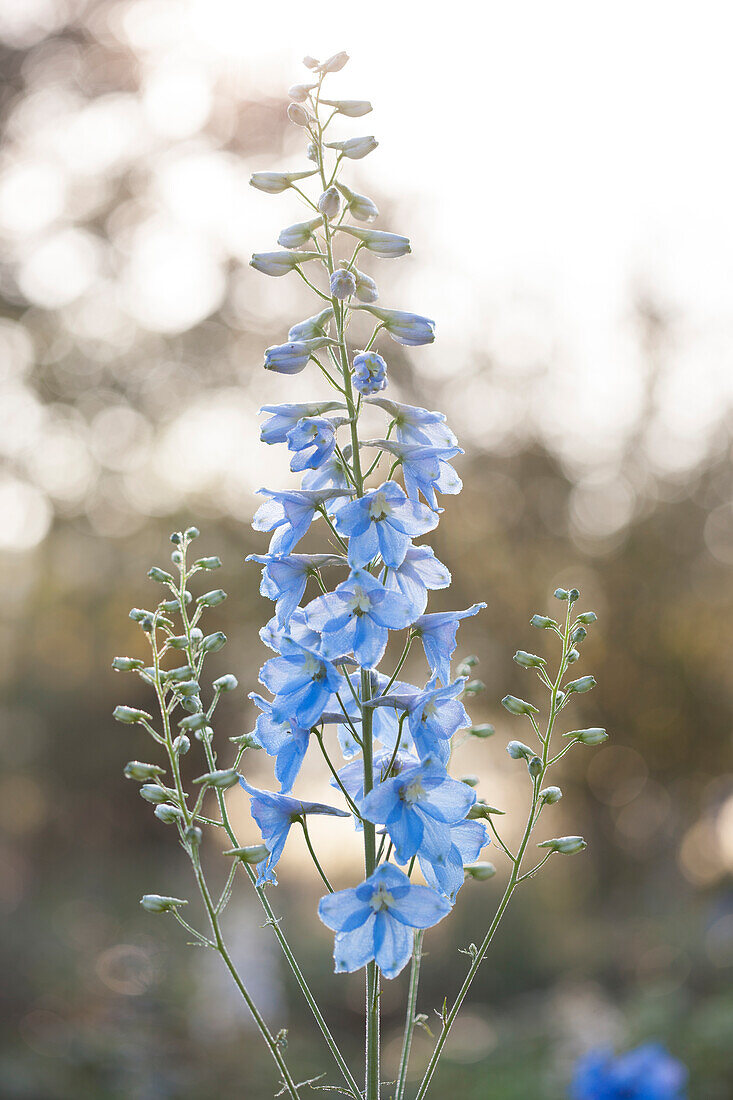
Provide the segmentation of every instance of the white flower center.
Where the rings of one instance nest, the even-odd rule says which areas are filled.
[[[409,783],[402,787],[400,791],[400,798],[410,806],[417,802],[427,794],[422,784],[420,777],[414,779]]]
[[[371,908],[376,912],[383,909],[387,910],[390,906],[394,904],[394,898],[384,884],[380,883],[375,892],[373,893],[369,903]]]
[[[422,724],[427,723],[428,720],[436,715],[438,709],[434,701],[431,701],[424,707],[422,715]]]
[[[369,505],[369,513],[371,518],[376,521],[382,520],[388,517],[392,511],[392,506],[388,503],[384,492],[376,492]]]
[[[354,588],[353,594],[348,602],[349,610],[360,616],[371,609],[371,600],[365,591],[357,584]]]

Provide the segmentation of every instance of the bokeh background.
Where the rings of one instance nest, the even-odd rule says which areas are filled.
[[[408,353],[388,343],[393,396],[446,411],[465,448],[463,496],[451,500],[434,544],[456,579],[434,608],[487,600],[487,611],[464,626],[459,654],[477,653],[486,690],[472,710],[475,720],[496,722],[496,738],[461,750],[460,768],[481,775],[481,793],[517,825],[527,780],[502,747],[518,730],[497,704],[504,693],[529,691],[510,654],[544,644],[527,625],[558,584],[576,584],[601,620],[586,644],[583,669],[599,677],[574,723],[608,727],[609,745],[567,758],[551,832],[585,833],[591,846],[579,859],[558,859],[518,897],[454,1033],[436,1089],[478,1100],[562,1100],[574,1059],[588,1047],[658,1038],[690,1066],[692,1100],[725,1100],[733,1094],[733,931],[732,634],[733,229],[728,16],[723,5],[541,3],[418,5],[256,4],[232,0],[0,0],[0,280],[2,729],[0,734],[1,1094],[11,1100],[190,1100],[227,1094],[261,1100],[275,1091],[269,1063],[215,960],[185,946],[183,931],[138,909],[142,892],[192,896],[183,855],[120,771],[127,759],[151,756],[141,734],[111,721],[115,703],[145,703],[134,684],[109,671],[113,654],[143,652],[127,610],[155,599],[146,568],[167,562],[169,531],[196,521],[203,553],[220,553],[229,601],[209,616],[231,639],[216,669],[236,672],[242,687],[221,706],[221,737],[246,731],[254,718],[247,698],[264,655],[255,631],[270,613],[244,554],[264,548],[248,527],[258,485],[285,483],[285,462],[257,442],[257,408],[265,401],[305,399],[314,379],[264,376],[260,353],[312,308],[301,285],[259,277],[246,262],[301,214],[294,197],[266,197],[246,187],[251,170],[301,167],[300,135],[286,123],[284,89],[304,76],[300,57],[348,48],[354,59],[333,81],[334,95],[372,98],[376,113],[342,133],[375,132],[381,147],[353,170],[352,183],[379,201],[383,227],[411,235],[415,252],[398,264],[374,264],[384,303],[437,318],[437,344]],[[361,980],[330,975],[330,937],[314,920],[318,886],[294,840],[273,903],[348,1051],[360,1056]],[[253,898],[242,889],[228,916],[234,950],[274,1025],[288,1027],[292,1062],[306,1078],[330,1067]],[[429,1015],[457,985],[465,960],[456,949],[480,938],[505,877],[499,854],[497,880],[465,887],[454,919],[431,936],[419,1007]],[[387,1068],[394,1065],[405,975],[384,993]],[[317,836],[334,877],[348,883],[346,860],[326,830]],[[424,1064],[431,1042],[418,1035],[413,1066]],[[252,775],[266,784],[268,763],[252,755]],[[237,815],[246,840],[256,836],[241,803]]]

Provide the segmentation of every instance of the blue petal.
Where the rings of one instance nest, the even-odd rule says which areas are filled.
[[[380,910],[376,915],[374,938],[374,956],[384,977],[388,979],[396,977],[410,960],[413,942],[413,934],[405,925],[391,918],[391,910]]]

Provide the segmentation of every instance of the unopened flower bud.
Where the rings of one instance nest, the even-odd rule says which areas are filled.
[[[565,837],[555,838],[540,843],[537,847],[546,848],[562,854],[574,854],[584,850],[587,846],[587,842],[581,836],[569,836]]]
[[[332,296],[340,300],[344,300],[354,295],[356,290],[356,281],[352,272],[346,269],[338,268],[330,277],[330,292]]]
[[[187,827],[184,832],[184,840],[192,848],[197,848],[200,846],[202,839],[202,830],[197,826],[192,824]]]
[[[524,759],[528,762],[534,755],[532,749],[524,743],[514,740],[507,743],[506,750],[509,756],[513,759]]]
[[[283,248],[292,250],[301,248],[311,240],[316,229],[323,225],[323,218],[320,214],[318,217],[302,222],[294,224],[282,230],[277,239],[277,243]]]
[[[161,804],[168,801],[168,794],[166,789],[153,783],[146,783],[141,787],[139,792],[141,797],[145,800],[153,804]]]
[[[562,588],[557,588],[553,594],[555,598],[562,601],[566,601],[568,598],[568,591]]]
[[[312,339],[296,339],[286,344],[272,346],[266,349],[264,368],[280,374],[293,375],[302,372],[315,352],[334,343],[328,338],[321,335]]]
[[[494,735],[495,729],[493,725],[489,724],[473,725],[468,730],[469,735],[481,739],[486,739]]]
[[[583,642],[587,636],[587,631],[583,625],[581,625],[576,628],[571,635],[571,641],[573,645]]]
[[[374,222],[379,214],[379,210],[375,203],[368,197],[354,192],[348,188],[345,184],[337,183],[336,185],[344,198],[346,202],[349,212],[356,220],[368,223]]]
[[[466,684],[464,688],[464,693],[469,696],[474,696],[485,691],[485,684],[480,679],[475,679]]]
[[[560,788],[556,786],[550,786],[540,791],[539,797],[544,803],[549,805],[557,803],[562,797],[562,792]]]
[[[361,100],[330,100],[322,98],[318,101],[323,105],[332,107],[340,114],[352,118],[361,117],[371,112],[373,108],[369,101]]]
[[[608,736],[607,731],[603,728],[589,728],[585,729],[570,731],[563,736],[566,737],[571,737],[583,744],[590,746],[596,746],[608,740]]]
[[[580,652],[576,649],[571,649],[568,653],[566,659],[568,664],[574,663],[578,661],[580,657]]]
[[[319,153],[317,143],[311,142],[307,145],[306,152],[306,157],[317,164],[319,160]]]
[[[563,703],[566,697],[566,692],[560,689],[556,693],[555,702],[559,705]]]
[[[244,734],[233,736],[229,738],[231,742],[243,748],[261,749],[261,746],[254,732],[249,732]]]
[[[310,92],[316,89],[318,85],[315,83],[310,84],[297,84],[290,87],[288,91],[288,97],[296,102],[301,103],[306,101]]]
[[[173,636],[168,637],[167,641],[167,645],[171,648],[178,650],[182,650],[186,649],[189,643],[189,638],[185,635]]]
[[[173,583],[173,576],[166,571],[154,565],[148,572],[148,576],[150,579],[159,583]]]
[[[200,530],[194,526],[189,526],[184,533],[186,539],[190,541],[194,540],[200,536]]]
[[[306,55],[303,59],[303,64],[308,68],[312,70],[319,68],[320,62],[316,59],[310,55]]]
[[[223,693],[232,691],[236,689],[239,683],[233,674],[226,674],[213,681],[213,685],[212,685],[215,691]]]
[[[127,657],[115,657],[112,662],[112,667],[114,671],[121,672],[138,671],[144,667],[144,661]]]
[[[227,594],[221,589],[212,590],[199,596],[196,602],[199,606],[210,607],[214,607],[221,603],[227,598]]]
[[[377,318],[388,333],[395,341],[405,346],[420,346],[432,343],[435,338],[435,322],[423,316],[399,310],[391,310],[369,305],[361,305],[353,308],[360,309],[370,313]]]
[[[230,769],[216,770],[205,774],[193,780],[194,785],[204,785],[221,789],[227,789],[235,785],[238,781],[238,774],[235,767]]]
[[[493,815],[499,815],[503,816],[505,812],[489,805],[484,800],[477,800],[469,810],[467,814],[467,818],[472,820],[481,819],[488,819]]]
[[[582,613],[578,616],[576,621],[580,624],[588,625],[598,620],[595,612],[591,611],[586,611],[588,612]]]
[[[183,812],[177,807],[167,803],[156,805],[154,812],[155,816],[164,824],[174,824],[183,818]]]
[[[542,760],[537,756],[533,756],[528,762],[528,770],[529,774],[533,779],[538,777],[542,773],[543,767]]]
[[[501,701],[502,706],[510,713],[514,715],[533,715],[539,713],[538,708],[526,701],[510,695],[506,695]]]
[[[459,777],[461,782],[470,787],[473,788],[477,787],[479,783],[479,776],[470,774]]]
[[[183,558],[182,553],[178,550],[174,550],[171,554],[171,560],[173,564],[178,565],[182,563]]]
[[[205,570],[213,570],[221,567],[221,559],[217,556],[211,556],[209,557],[201,558],[194,562],[194,568]]]
[[[289,341],[306,342],[311,339],[324,337],[326,329],[333,318],[333,306],[328,306],[319,313],[297,323],[289,329],[288,335]]]
[[[323,73],[332,73],[340,71],[346,64],[349,59],[349,55],[344,51],[339,51],[320,64],[316,63],[318,70]]]
[[[383,357],[375,352],[371,351],[358,353],[353,360],[353,385],[358,392],[365,395],[372,395],[386,388],[387,382],[387,364]]]
[[[134,608],[129,611],[129,618],[133,621],[141,623],[147,618],[152,617],[152,613],[144,609]]]
[[[292,271],[298,264],[321,258],[320,253],[316,252],[296,251],[286,251],[254,253],[249,264],[256,270],[271,277],[281,277]]]
[[[338,189],[334,186],[330,186],[320,195],[317,205],[319,212],[330,220],[336,219],[340,211],[341,199]]]
[[[464,871],[467,876],[477,881],[484,881],[494,877],[496,873],[496,869],[494,865],[487,861],[480,861],[464,865]]]
[[[544,667],[546,663],[546,659],[528,652],[519,650],[514,655],[513,660],[522,667],[527,669]]]
[[[568,683],[565,687],[566,693],[585,693],[591,690],[597,684],[593,675],[587,675]]]
[[[279,172],[255,172],[250,179],[250,185],[257,189],[269,194],[276,194],[281,193],[290,188],[292,184],[315,174],[315,169],[302,172],[285,173]]]
[[[127,707],[129,706],[118,705],[113,712],[113,716],[115,720],[123,724],[134,724],[141,723],[145,721],[152,721],[152,716],[146,712],[137,708]]]
[[[181,532],[173,532],[169,537],[170,542],[175,545],[180,545],[183,540],[183,536]]]
[[[558,624],[555,620],[549,617],[538,614],[534,614],[530,620],[530,625],[540,629],[557,628]]]
[[[191,679],[195,674],[195,670],[187,664],[178,668],[167,670],[162,674],[162,678],[169,683],[184,682]]]
[[[378,287],[374,279],[357,269],[352,269],[356,282],[356,296],[360,302],[370,304],[377,301],[379,297]]]
[[[194,679],[178,682],[173,680],[172,685],[175,692],[186,699],[191,698],[200,694],[200,684]]]
[[[207,716],[202,712],[190,715],[182,719],[179,723],[179,729],[189,732],[194,732],[205,728],[208,724]]]
[[[218,631],[204,638],[201,644],[201,652],[210,653],[216,652],[223,648],[227,641],[226,636],[223,632]]]
[[[141,897],[140,904],[147,912],[160,914],[171,911],[181,906],[188,904],[186,900],[154,894],[151,894]]]
[[[136,761],[130,761],[125,765],[124,772],[124,776],[129,779],[139,782],[144,782],[155,779],[158,776],[164,774],[164,769],[157,765]]]
[[[364,229],[352,226],[339,226],[340,231],[344,232],[360,241],[367,250],[382,258],[398,258],[411,252],[409,238],[398,234],[378,230]]]
[[[245,863],[252,865],[258,864],[267,859],[270,853],[265,845],[261,844],[233,848],[226,851],[222,854],[234,857]]]
[[[580,591],[576,588],[572,588],[568,593],[568,599],[570,603],[575,603],[580,597]]]
[[[179,756],[183,755],[189,751],[190,747],[190,739],[184,734],[179,734],[173,741],[172,745],[174,753]]]
[[[299,102],[294,102],[289,104],[287,111],[288,117],[293,124],[302,127],[308,127],[311,121],[311,117],[306,109]]]
[[[336,150],[345,158],[355,160],[362,159],[378,147],[378,143],[372,134],[368,136],[351,138],[344,141],[337,141],[326,143],[326,147]]]

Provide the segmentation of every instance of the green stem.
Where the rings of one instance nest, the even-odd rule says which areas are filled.
[[[315,866],[323,882],[330,893],[334,892],[333,888],[323,870],[312,844],[305,819],[305,815],[302,816],[301,823],[306,844]]]
[[[415,931],[407,1001],[405,1025],[400,1062],[394,1100],[403,1100],[406,1083],[410,1052],[415,1025],[416,1008],[422,952],[423,930]]]

